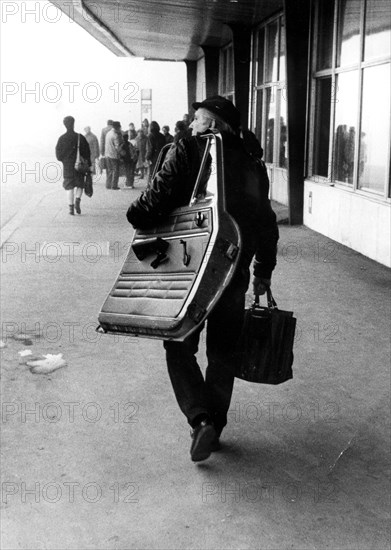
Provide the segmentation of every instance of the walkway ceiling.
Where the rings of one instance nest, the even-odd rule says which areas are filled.
[[[73,19],[104,45],[119,56],[136,56],[148,59],[177,61],[198,59],[203,55],[201,46],[212,46],[219,47],[229,42],[231,37],[230,25],[237,24],[251,26],[282,9],[282,0],[152,0],[130,1],[101,0],[97,2],[89,0],[55,0],[51,2]]]

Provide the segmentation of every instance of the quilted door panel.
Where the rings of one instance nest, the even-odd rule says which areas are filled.
[[[127,322],[132,315],[132,323],[136,326],[144,327],[154,323],[153,319],[158,318],[161,322],[168,318],[171,325],[179,315],[192,290],[194,282],[202,264],[211,238],[213,225],[212,220],[212,208],[191,208],[187,207],[176,210],[164,224],[147,231],[136,230],[132,244],[154,237],[161,237],[168,243],[167,260],[154,269],[151,264],[157,255],[149,255],[142,260],[138,259],[131,246],[121,271],[102,309],[100,319],[101,323],[112,315],[118,316],[117,321],[121,324],[120,316],[126,316]],[[197,222],[197,215],[202,214],[202,223]]]

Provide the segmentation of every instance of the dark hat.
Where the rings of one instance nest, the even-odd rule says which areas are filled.
[[[240,113],[236,107],[234,106],[232,102],[226,99],[219,95],[208,98],[201,102],[197,102],[192,105],[195,110],[202,108],[206,109],[216,115],[231,126],[234,130],[238,129],[241,123],[240,120]]]
[[[112,124],[113,128],[116,129],[120,129],[121,127],[121,125],[119,121],[114,121]]]

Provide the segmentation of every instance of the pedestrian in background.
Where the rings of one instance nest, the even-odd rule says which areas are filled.
[[[121,125],[119,121],[114,121],[111,130],[106,134],[105,145],[105,153],[107,174],[106,183],[106,189],[118,190],[120,155],[120,149],[123,142],[123,138],[121,130]]]
[[[75,170],[75,166],[79,140],[79,148],[80,154],[91,166],[90,153],[90,149],[87,141],[83,135],[77,134],[74,130],[75,119],[71,116],[64,117],[63,123],[67,131],[58,140],[55,151],[57,160],[61,161],[63,165],[63,178],[64,176],[63,186],[67,193],[69,208],[69,214],[74,215],[75,211],[81,215],[81,206],[80,208],[81,199],[85,185],[85,175]],[[75,188],[76,190],[76,199],[75,196]]]
[[[106,136],[108,132],[112,130],[113,126],[113,122],[110,118],[107,122],[107,126],[106,127],[102,129],[101,133],[100,142],[100,152],[101,156],[105,157],[105,148]]]
[[[96,162],[99,157],[100,151],[99,146],[99,142],[97,136],[91,132],[91,128],[88,126],[84,128],[85,136],[90,148],[91,164],[91,174],[96,174]]]
[[[135,126],[133,122],[132,122],[130,123],[129,124],[129,128],[128,132],[129,140],[130,141],[136,138],[137,133],[135,129]]]
[[[167,125],[166,125],[162,127],[162,132],[164,136],[166,145],[167,144],[172,143],[174,140],[174,135],[173,137],[170,133],[170,127]]]
[[[99,168],[103,174],[103,170],[106,170],[106,179],[107,177],[107,168],[105,154],[105,148],[106,136],[108,132],[112,129],[113,122],[110,118],[107,122],[107,126],[106,127],[102,129],[100,139],[100,149]]]
[[[135,168],[137,160],[137,151],[136,149],[129,140],[128,133],[123,134],[123,142],[121,146],[121,159],[124,165],[126,179],[125,186],[130,188],[134,188],[134,176]]]
[[[186,114],[183,115],[183,120],[182,120],[185,125],[186,129],[186,136],[187,138],[191,138],[192,136],[192,131],[190,126],[191,124],[191,120],[190,115],[186,113]]]
[[[136,147],[138,151],[138,158],[136,166],[141,179],[144,179],[145,166],[146,160],[146,148],[147,138],[143,130],[139,129],[137,132],[136,143]]]
[[[189,128],[191,123],[190,117],[191,116],[187,113],[183,115],[183,119],[182,119],[184,123],[186,126],[186,128]]]
[[[150,183],[152,176],[159,154],[161,150],[165,144],[165,139],[163,135],[160,131],[160,126],[156,121],[152,121],[150,125],[150,131],[147,138],[146,155],[146,159],[149,163],[148,184]]]
[[[148,119],[145,118],[142,123],[142,129],[146,137],[148,136],[149,130],[149,123]]]
[[[175,133],[174,138],[174,143],[176,143],[181,139],[187,138],[188,136],[188,131],[184,122],[182,121],[177,121],[175,126],[174,133]]]

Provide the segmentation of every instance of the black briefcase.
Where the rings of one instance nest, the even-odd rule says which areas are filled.
[[[246,310],[242,333],[239,341],[238,366],[235,375],[236,377],[247,381],[266,384],[280,384],[292,378],[293,348],[296,323],[296,318],[293,317],[293,312],[279,310],[269,288],[267,294],[267,307],[260,307],[258,295],[252,306]]]

